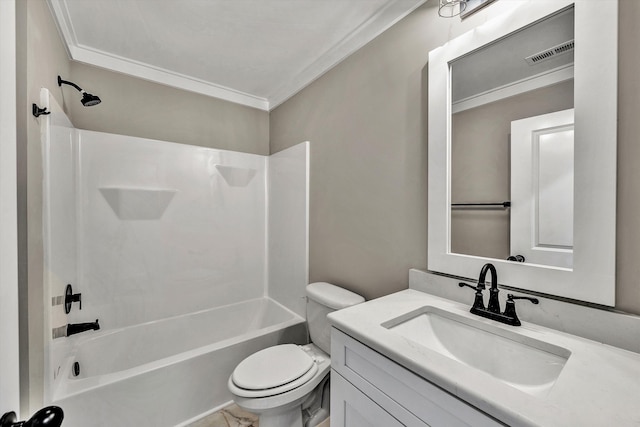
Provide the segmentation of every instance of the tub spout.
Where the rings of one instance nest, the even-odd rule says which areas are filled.
[[[92,322],[72,324],[67,324],[67,336],[70,336],[82,332],[89,330],[99,330],[100,326],[97,318],[96,321]]]

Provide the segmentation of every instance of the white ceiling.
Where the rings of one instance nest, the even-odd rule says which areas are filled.
[[[426,0],[48,0],[72,59],[157,82],[265,110],[269,110],[280,104],[419,6]]]
[[[573,52],[531,65],[524,58],[574,39],[574,8],[571,7],[510,35],[454,61],[451,65],[452,79],[452,102],[459,101],[502,87],[572,65],[574,60]]]

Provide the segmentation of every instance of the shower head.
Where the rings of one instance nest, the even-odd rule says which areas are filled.
[[[101,99],[98,96],[88,93],[81,88],[73,82],[63,80],[59,75],[58,78],[58,86],[62,86],[62,84],[66,84],[71,86],[75,88],[80,92],[81,92],[83,96],[81,102],[84,106],[88,107],[89,106],[93,106],[101,103]]]
[[[97,96],[90,94],[86,92],[83,92],[83,97],[81,101],[82,104],[87,107],[89,106],[93,106],[98,104],[101,103],[101,99]]]

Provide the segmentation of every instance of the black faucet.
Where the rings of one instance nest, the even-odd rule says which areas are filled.
[[[67,337],[75,334],[83,332],[89,330],[99,330],[100,326],[97,318],[95,322],[71,324],[67,324],[67,331],[66,335]]]
[[[496,269],[491,263],[487,263],[482,267],[478,281],[477,287],[464,283],[459,283],[459,287],[468,287],[476,290],[474,302],[471,308],[470,312],[474,314],[500,322],[514,326],[520,326],[521,323],[516,314],[514,300],[519,299],[524,299],[528,300],[534,304],[538,304],[539,300],[535,298],[525,297],[518,297],[508,294],[504,313],[500,313],[500,306],[498,297],[499,291],[498,286]],[[485,280],[487,271],[491,272],[492,278],[488,305],[485,309],[482,292],[486,287]]]
[[[498,285],[497,273],[495,268],[493,264],[487,263],[481,269],[478,281],[478,285],[482,284],[483,289],[485,289],[485,280],[487,272],[491,272],[491,286],[489,296],[489,300],[487,310],[493,313],[500,313],[500,305],[498,297],[499,292]]]

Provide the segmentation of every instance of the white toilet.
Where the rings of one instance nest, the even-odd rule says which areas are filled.
[[[306,286],[307,300],[306,312],[311,344],[303,345],[286,344],[270,347],[253,354],[242,361],[235,369],[228,381],[228,387],[237,405],[246,410],[259,415],[259,427],[314,427],[329,415],[329,386],[328,382],[330,370],[330,326],[326,318],[327,314],[333,311],[364,302],[363,297],[329,283],[319,282]]]

